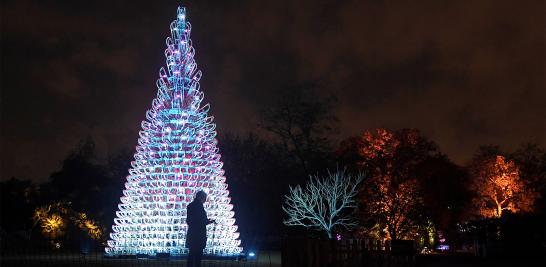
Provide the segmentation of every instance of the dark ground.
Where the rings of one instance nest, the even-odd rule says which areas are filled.
[[[146,267],[155,267],[172,266],[183,267],[187,265],[185,259],[172,259],[168,260],[164,259],[112,259],[104,258],[101,253],[95,253],[84,256],[76,254],[59,254],[55,255],[51,254],[17,255],[2,256],[0,262],[1,267],[31,267],[59,266],[66,267],[70,266],[97,267],[127,267],[131,266]],[[281,267],[280,253],[273,251],[261,251],[257,256],[257,258],[252,260],[203,260],[202,267]]]
[[[545,267],[546,263],[545,259],[534,259],[530,258],[524,259],[482,259],[474,256],[454,255],[423,255],[416,258],[416,266],[423,267],[435,267],[439,266],[454,267],[486,267],[490,266],[501,267],[520,267],[531,267],[538,266]]]
[[[544,258],[510,259],[511,258],[499,259],[484,259],[468,255],[417,255],[414,261],[409,261],[403,258],[375,259],[369,260],[363,263],[358,259],[348,262],[335,264],[330,266],[337,267],[351,267],[356,266],[383,267],[477,267],[536,267],[541,267],[546,266],[546,262]],[[18,255],[2,256],[0,266],[5,267],[15,266],[19,267],[32,266],[44,267],[47,266],[83,266],[90,267],[99,266],[124,267],[135,266],[144,267],[177,266],[182,267],[186,266],[185,260],[176,259],[172,260],[142,259],[105,259],[99,254],[92,254],[84,257],[76,254],[40,255]],[[263,251],[258,254],[257,259],[245,261],[227,260],[204,260],[202,267],[282,267],[281,253],[277,251]],[[309,267],[316,267],[311,264]]]

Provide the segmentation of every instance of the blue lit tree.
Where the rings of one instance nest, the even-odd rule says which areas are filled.
[[[209,195],[205,208],[210,219],[216,220],[216,224],[207,226],[207,243],[204,254],[225,256],[239,254],[242,250],[229,196],[226,180],[218,152],[215,126],[212,115],[208,117],[209,105],[200,105],[203,98],[203,92],[199,90],[199,81],[202,74],[197,68],[194,58],[195,53],[191,44],[190,35],[191,26],[186,20],[185,9],[179,7],[177,11],[177,19],[170,24],[171,36],[166,39],[167,48],[165,52],[167,69],[161,68],[157,82],[158,92],[143,122],[134,157],[120,202],[106,251],[107,255],[126,255],[143,254],[154,255],[159,252],[179,255],[188,253],[185,243],[187,229],[186,220],[186,206],[192,201],[196,191],[203,190]]]

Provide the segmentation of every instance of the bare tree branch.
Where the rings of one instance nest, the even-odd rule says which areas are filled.
[[[352,212],[357,205],[356,196],[358,192],[358,186],[363,179],[363,175],[359,174],[355,176],[348,175],[343,171],[338,170],[334,173],[329,172],[327,178],[320,178],[317,176],[311,176],[304,190],[300,185],[290,188],[289,194],[285,196],[285,203],[283,207],[284,212],[288,215],[288,219],[284,220],[284,224],[290,226],[302,226],[324,231],[332,238],[332,230],[337,226],[349,228],[357,225]]]

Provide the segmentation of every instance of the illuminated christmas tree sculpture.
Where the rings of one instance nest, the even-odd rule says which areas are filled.
[[[207,115],[210,105],[200,105],[204,95],[199,89],[201,74],[196,65],[190,35],[191,26],[186,20],[185,9],[179,7],[177,11],[177,19],[170,24],[171,36],[166,39],[167,49],[165,50],[167,69],[161,68],[157,82],[158,92],[143,122],[134,157],[120,202],[106,251],[107,255],[125,255],[167,253],[174,255],[182,255],[188,252],[185,245],[187,228],[186,221],[186,207],[193,199],[197,191],[202,190],[208,194],[208,200],[204,205],[209,218],[217,222],[207,226],[207,242],[204,254],[223,256],[237,255],[242,251],[230,200],[217,146],[215,125],[212,117]]]

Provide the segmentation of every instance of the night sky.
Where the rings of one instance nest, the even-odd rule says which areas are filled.
[[[141,122],[156,93],[155,83],[159,68],[164,65],[165,40],[179,4],[186,5],[198,64],[204,74],[201,83],[206,102],[210,102],[220,132],[244,133],[257,130],[258,113],[284,87],[315,80],[322,94],[336,96],[339,131],[336,140],[358,134],[367,129],[381,127],[396,129],[407,127],[420,129],[457,163],[463,164],[470,159],[480,145],[495,144],[510,151],[526,141],[546,145],[545,30],[545,1],[437,1],[383,1],[375,0],[335,1],[68,1],[5,1],[1,2],[1,180],[13,177],[45,181],[51,172],[58,169],[63,158],[83,139],[92,136],[102,157],[123,147],[134,148]]]

